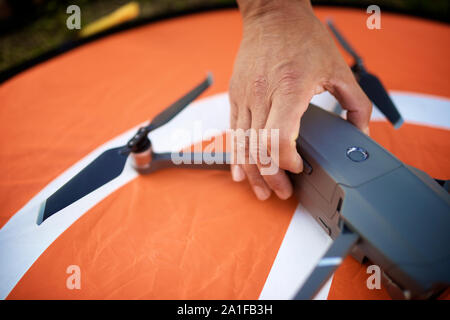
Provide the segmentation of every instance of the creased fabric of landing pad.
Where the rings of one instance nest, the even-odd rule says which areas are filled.
[[[11,299],[51,298],[174,299],[253,299],[275,296],[267,290],[285,252],[285,245],[297,206],[296,200],[281,201],[273,197],[265,202],[257,201],[246,183],[233,183],[227,172],[171,169],[132,179],[106,196],[68,227],[36,260],[7,295]],[[241,34],[240,16],[235,9],[192,15],[145,26],[105,38],[72,51],[28,70],[0,86],[0,225],[4,233],[12,216],[45,187],[74,164],[101,145],[152,117],[200,81],[208,70],[214,73],[215,83],[201,98],[226,92]],[[450,28],[443,24],[382,12],[382,30],[368,30],[365,26],[367,16],[365,11],[319,7],[315,11],[321,19],[332,17],[338,27],[365,60],[368,69],[378,75],[389,90],[399,92],[403,110],[409,111],[406,96],[416,101],[425,101],[424,108],[407,118],[405,126],[396,131],[387,123],[376,117],[370,128],[372,137],[405,162],[441,179],[450,179],[450,137],[448,113],[450,94],[448,76],[450,72]],[[335,274],[328,295],[329,299],[388,299],[386,290],[368,290],[366,286],[366,266],[361,266],[352,258],[348,258]],[[82,290],[67,290],[67,268],[71,265],[80,265]],[[302,243],[299,247],[307,248],[312,244]]]

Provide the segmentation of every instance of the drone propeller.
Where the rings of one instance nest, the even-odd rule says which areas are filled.
[[[365,93],[394,126],[396,129],[400,128],[403,123],[403,119],[398,110],[389,96],[386,90],[378,78],[372,74],[368,73],[363,70],[359,71],[359,84]]]
[[[211,85],[213,77],[209,74],[207,78],[195,88],[173,104],[156,116],[150,124],[139,129],[137,133],[128,142],[125,146],[110,149],[105,151],[53,194],[45,201],[41,205],[37,221],[38,225],[57,212],[102,186],[119,176],[122,172],[129,154],[142,152],[150,147],[150,141],[147,137],[148,133],[164,125],[174,117]]]
[[[344,49],[347,52],[355,59],[355,63],[352,67],[352,71],[356,76],[358,83],[369,98],[394,126],[397,130],[403,123],[403,119],[381,82],[376,76],[368,72],[364,67],[362,59],[354,50],[338,31],[330,19],[327,23],[330,29],[338,41]]]

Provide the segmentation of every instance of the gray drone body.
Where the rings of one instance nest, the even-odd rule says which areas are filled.
[[[292,176],[296,195],[302,204],[334,240],[339,236],[344,226],[360,238],[350,253],[361,262],[365,257],[383,270],[383,279],[392,297],[417,298],[429,298],[443,290],[450,282],[450,195],[440,185],[426,174],[403,163],[382,147],[345,120],[311,104],[303,117],[297,147],[305,162],[305,169],[303,173]]]

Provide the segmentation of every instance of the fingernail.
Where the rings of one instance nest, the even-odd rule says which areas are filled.
[[[253,186],[255,187],[253,188],[256,195],[259,200],[265,200],[269,198],[270,196],[270,191],[261,187],[257,186]]]
[[[245,174],[240,166],[236,165],[234,165],[231,170],[232,178],[235,182],[239,182],[244,180],[245,178]]]

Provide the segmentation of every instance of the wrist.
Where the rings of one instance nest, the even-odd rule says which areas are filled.
[[[244,26],[252,24],[256,21],[284,20],[297,19],[303,15],[312,13],[312,8],[310,0],[237,0],[238,6],[243,20]]]

